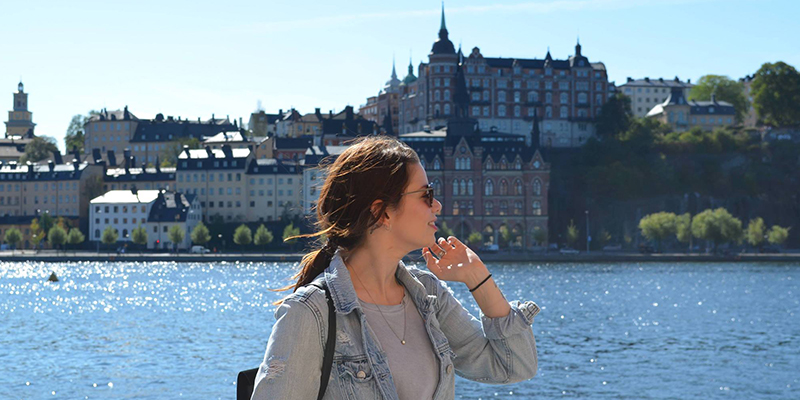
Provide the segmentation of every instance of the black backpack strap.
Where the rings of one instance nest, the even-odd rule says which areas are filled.
[[[325,393],[329,381],[333,363],[333,358],[335,349],[336,327],[336,317],[334,304],[329,290],[326,283],[324,281],[321,283],[311,283],[311,285],[321,288],[325,293],[328,306],[328,326],[327,339],[325,347],[319,391],[317,399],[321,400]]]

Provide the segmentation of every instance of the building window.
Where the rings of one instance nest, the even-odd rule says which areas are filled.
[[[504,200],[502,200],[501,202],[500,200],[499,215],[507,215],[508,213],[508,202]]]
[[[560,109],[560,118],[567,118],[568,116],[568,109],[566,106],[562,106]]]
[[[533,215],[538,215],[536,216],[542,215],[541,204],[541,202],[539,201],[533,201],[533,205],[532,209]]]
[[[485,190],[484,195],[489,196],[493,195],[494,190],[494,186],[492,180],[490,179],[486,181],[485,186]],[[489,169],[491,168],[486,168]]]
[[[486,201],[484,204],[484,214],[487,215],[492,215],[493,211],[493,202],[491,201]]]
[[[506,109],[504,105],[499,105],[498,108],[498,116],[503,117],[506,115]]]
[[[533,185],[533,194],[536,196],[541,196],[541,191],[542,187],[541,182],[538,178],[534,180]]]

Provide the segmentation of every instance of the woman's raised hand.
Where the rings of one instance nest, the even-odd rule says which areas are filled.
[[[475,252],[474,252],[454,236],[449,236],[447,239],[439,238],[437,243],[422,249],[423,258],[425,259],[427,268],[440,279],[447,281],[463,282],[470,288],[474,287],[482,281],[488,274],[488,269]]]

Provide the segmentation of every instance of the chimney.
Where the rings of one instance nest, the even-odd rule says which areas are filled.
[[[54,164],[53,160],[48,160],[47,165],[48,163],[48,170],[53,173],[55,164]]]
[[[80,153],[77,147],[78,146],[73,145],[72,149],[72,153],[74,157],[74,158],[78,159],[82,158],[80,156]]]
[[[215,158],[215,156],[213,152],[210,147],[211,146],[206,145],[205,148],[205,150],[208,156],[208,158],[212,158],[211,159]]]
[[[318,120],[321,121],[322,119],[320,108],[315,108],[315,114]]]
[[[278,113],[279,117],[283,115],[283,110],[281,109],[280,108]]]
[[[691,84],[691,79],[687,79],[687,84]]]
[[[646,82],[650,82],[650,78],[649,77],[645,77],[644,79]]]
[[[627,77],[627,82],[633,82],[633,78],[631,77]]]
[[[135,167],[136,163],[136,157],[132,155],[130,158],[130,165],[131,167]]]
[[[131,155],[131,151],[129,148],[125,148],[123,151],[123,160],[125,168],[128,169],[129,167],[128,163],[130,159]]]
[[[92,151],[92,157],[95,164],[99,164],[102,163],[102,158],[101,153],[99,148],[93,148]]]
[[[63,164],[63,162],[61,154],[59,150],[54,150],[53,152],[54,160],[57,165],[59,165]]]
[[[109,166],[117,167],[116,157],[115,154],[113,150],[109,150],[107,151],[107,155]]]
[[[225,155],[225,158],[233,158],[232,150],[230,145],[226,144],[223,144],[222,147],[223,154]]]
[[[79,163],[77,159],[73,158],[72,161],[72,163],[74,171],[78,171],[79,169]]]
[[[353,107],[348,105],[345,109],[346,119],[347,120],[352,120],[353,118]]]
[[[180,207],[182,205],[181,198],[182,197],[181,193],[177,192],[175,192],[174,196],[176,207]]]

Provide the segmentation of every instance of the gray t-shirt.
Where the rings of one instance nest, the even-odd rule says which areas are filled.
[[[401,304],[392,306],[377,305],[360,301],[367,319],[368,324],[377,336],[380,344],[387,356],[389,366],[400,400],[432,399],[439,380],[439,362],[435,355],[434,350],[420,314],[406,291]],[[398,337],[403,338],[404,309],[406,329],[405,338],[406,344],[402,345]],[[388,321],[395,333],[386,325]]]

